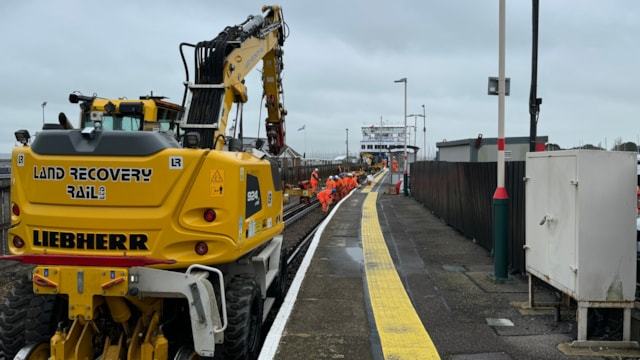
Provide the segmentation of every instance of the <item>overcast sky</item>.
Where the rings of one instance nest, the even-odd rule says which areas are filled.
[[[404,87],[395,80],[408,78],[408,114],[421,113],[425,104],[427,148],[433,156],[436,142],[473,138],[482,133],[486,139],[498,135],[498,97],[487,95],[487,77],[498,75],[498,0],[398,1],[359,0],[323,1],[280,0],[290,32],[284,44],[284,99],[286,110],[287,145],[311,155],[344,153],[348,134],[350,152],[357,151],[362,126],[381,124],[403,124]],[[72,91],[112,98],[125,97],[132,99],[145,94],[163,95],[178,103],[182,101],[184,72],[178,49],[180,42],[195,43],[213,38],[227,26],[242,23],[249,14],[260,14],[263,1],[248,0],[238,1],[138,1],[4,0],[0,2],[0,31],[3,48],[0,52],[0,153],[9,153],[14,143],[14,130],[25,128],[34,133],[42,127],[43,109],[46,122],[57,122],[57,113],[64,112],[77,124],[78,107],[67,100]],[[616,140],[639,142],[640,88],[640,0],[540,0],[538,94],[543,100],[537,132],[565,149],[587,143],[611,148]],[[511,78],[511,94],[506,100],[505,137],[529,136],[528,102],[531,77],[531,0],[507,1],[506,52],[506,76]],[[259,117],[261,86],[257,69],[248,77],[249,102],[245,107],[245,136],[264,136],[263,121]],[[416,143],[423,145],[422,118],[418,118]],[[408,119],[408,125],[414,126],[414,117]]]

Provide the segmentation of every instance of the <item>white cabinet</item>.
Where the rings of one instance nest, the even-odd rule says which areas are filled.
[[[636,191],[637,181],[635,153],[588,150],[569,150],[563,151],[528,153],[526,161],[526,267],[527,271],[579,301],[600,302],[634,301],[635,297],[636,267]]]

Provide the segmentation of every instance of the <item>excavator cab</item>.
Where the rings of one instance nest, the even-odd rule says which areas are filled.
[[[140,96],[138,100],[130,100],[125,98],[113,99],[98,98],[96,95],[88,96],[73,93],[68,96],[71,103],[78,103],[80,107],[80,113],[79,124],[81,129],[94,127],[106,131],[174,131],[178,137],[178,122],[183,109],[180,105],[165,101],[165,97],[152,95]],[[68,129],[70,127],[61,120],[61,125]]]

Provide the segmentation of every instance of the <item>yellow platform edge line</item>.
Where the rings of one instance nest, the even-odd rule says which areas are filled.
[[[386,244],[380,227],[376,208],[377,192],[370,192],[364,202],[363,209],[363,217],[361,225],[365,270],[370,300],[376,325],[380,339],[383,354],[385,359],[401,360],[412,359],[440,359],[438,352],[415,310],[396,270]]]

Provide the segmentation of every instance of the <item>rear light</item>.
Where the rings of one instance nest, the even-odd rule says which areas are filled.
[[[205,221],[209,222],[213,222],[216,218],[216,214],[214,210],[212,209],[206,209],[204,212],[203,216]]]
[[[204,242],[198,242],[195,246],[195,252],[199,255],[204,255],[208,253],[208,245]]]
[[[15,216],[19,216],[20,214],[20,210],[19,206],[15,203],[13,203],[12,206],[12,212]]]
[[[17,236],[14,236],[12,241],[13,245],[17,248],[22,248],[25,246],[25,242],[24,241],[21,237]]]

